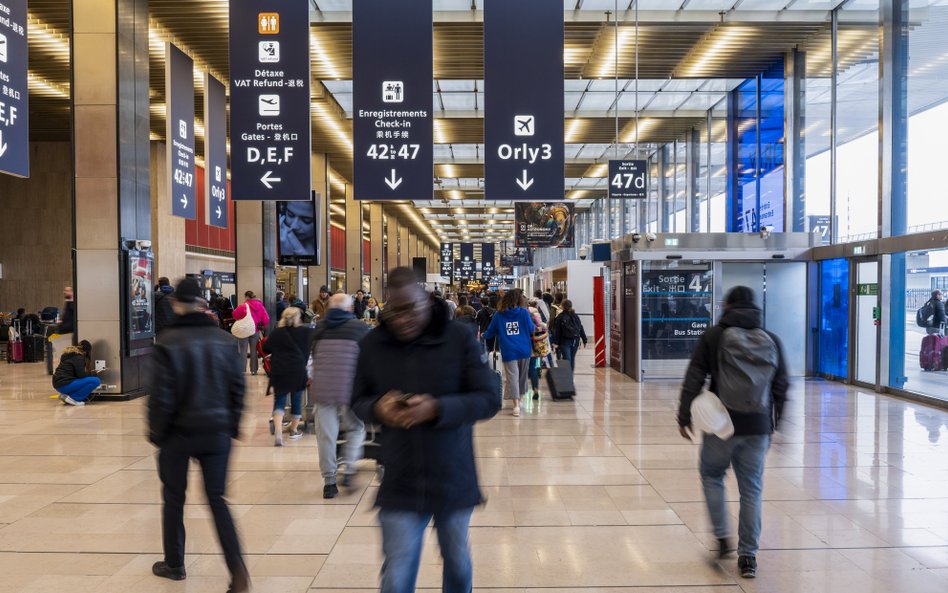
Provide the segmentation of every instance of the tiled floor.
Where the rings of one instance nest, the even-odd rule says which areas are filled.
[[[948,584],[948,413],[824,382],[796,382],[784,422],[768,458],[760,574],[756,582],[739,579],[732,559],[719,564],[708,549],[715,547],[703,505],[696,468],[697,448],[678,437],[674,419],[678,387],[672,382],[637,384],[611,371],[590,369],[583,353],[575,403],[533,402],[519,420],[505,413],[478,427],[476,440],[481,479],[488,502],[474,514],[472,533],[476,590],[493,592],[695,593],[876,591],[881,592],[946,593]],[[180,584],[151,577],[150,564],[160,558],[159,491],[153,449],[144,438],[144,399],[74,408],[60,405],[39,365],[0,366],[0,593],[224,592],[227,578],[196,471],[192,475],[187,516],[188,580]],[[261,593],[358,592],[374,590],[381,558],[379,536],[372,507],[376,488],[373,463],[365,462],[358,489],[329,502],[322,499],[314,439],[311,435],[274,449],[267,425],[270,400],[263,397],[264,378],[252,379],[244,435],[233,458],[229,494],[247,552],[256,590]],[[431,535],[422,563],[419,587],[440,591],[440,558]]]

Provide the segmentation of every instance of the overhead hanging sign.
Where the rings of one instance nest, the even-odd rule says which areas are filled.
[[[609,186],[609,197],[615,199],[647,199],[648,185],[648,160],[610,160],[608,164]]]
[[[171,43],[166,43],[166,134],[167,168],[169,176],[168,188],[172,203],[172,215],[194,220],[197,216],[196,201],[195,170],[194,117],[195,110],[193,68],[193,60]]]
[[[207,209],[207,220],[209,225],[220,228],[228,228],[227,179],[227,163],[226,92],[223,84],[208,73],[205,73],[204,95],[205,133],[205,190]]]
[[[297,0],[230,0],[231,158],[232,200],[251,200],[309,201],[311,197],[311,126],[309,24],[308,3]]]
[[[0,80],[2,84],[0,98],[0,171],[19,177],[29,177],[28,63],[27,22],[27,0],[1,0],[0,5]]]
[[[359,0],[353,3],[352,44],[353,76],[354,196],[357,200],[387,200],[430,199],[433,193],[433,105],[432,0],[394,2],[390,0]]]
[[[484,9],[485,85],[485,197],[492,200],[539,200],[560,199],[564,194],[564,16],[562,4],[551,0],[486,0]]]
[[[454,243],[442,243],[440,247],[440,276],[446,278],[453,278],[453,264],[454,260],[453,255],[454,247]]]
[[[496,269],[495,262],[496,258],[495,251],[495,244],[491,243],[482,243],[482,277],[485,279],[491,279],[496,273]]]
[[[476,261],[474,257],[474,243],[461,243],[460,247],[457,273],[460,279],[474,279],[476,268]]]
[[[570,202],[533,202],[529,203],[517,202],[515,206],[515,246],[520,247],[553,248],[570,248],[574,246],[575,217],[574,204]]]

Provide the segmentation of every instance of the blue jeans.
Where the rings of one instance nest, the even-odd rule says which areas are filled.
[[[579,343],[579,339],[565,340],[559,345],[559,347],[562,359],[569,361],[571,369],[575,372],[575,359]]]
[[[700,457],[700,474],[706,502],[716,538],[723,538],[729,535],[727,520],[724,479],[728,466],[733,465],[740,494],[740,504],[738,534],[738,554],[742,556],[757,556],[761,529],[763,476],[765,457],[770,445],[771,435],[735,436],[725,442],[712,434],[705,434]]]
[[[472,589],[473,571],[468,541],[468,529],[473,507],[439,514],[382,509],[378,515],[382,527],[384,560],[382,568],[380,593],[414,593],[426,527],[433,517],[443,560],[443,593],[470,593]]]
[[[529,375],[530,383],[534,392],[535,393],[539,391],[540,367],[541,363],[541,358],[537,357],[531,357],[529,364]]]
[[[87,400],[90,394],[101,385],[101,381],[98,377],[92,376],[76,379],[64,386],[55,389],[62,394],[67,395],[77,402],[81,402]]]
[[[303,390],[294,392],[274,393],[273,411],[281,414],[285,414],[285,409],[288,396],[290,397],[291,405],[291,416],[301,419],[302,413],[302,402]]]

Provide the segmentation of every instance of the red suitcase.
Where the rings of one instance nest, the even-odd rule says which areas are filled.
[[[10,353],[10,360],[14,363],[19,363],[24,361],[24,346],[23,342],[19,340],[16,340],[9,343]]]
[[[942,364],[942,353],[948,346],[948,336],[933,334],[925,336],[922,341],[919,354],[919,360],[921,368],[926,371],[936,371],[945,370]]]

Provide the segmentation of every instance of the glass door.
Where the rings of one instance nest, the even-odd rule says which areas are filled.
[[[878,335],[879,326],[878,263],[876,259],[855,261],[855,292],[854,323],[855,361],[854,378],[856,382],[874,388],[877,382]]]

